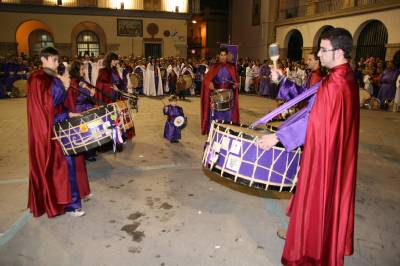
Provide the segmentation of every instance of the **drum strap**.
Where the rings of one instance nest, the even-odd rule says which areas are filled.
[[[321,82],[321,81],[312,86],[312,87],[301,94],[282,105],[278,107],[266,115],[250,125],[249,128],[253,128],[261,124],[264,124],[268,122],[275,117],[293,106],[305,99],[315,94],[320,86]]]

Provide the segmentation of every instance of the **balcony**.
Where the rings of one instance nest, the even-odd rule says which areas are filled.
[[[293,1],[286,0],[282,0],[278,3],[280,3],[279,14],[279,21],[289,20],[297,18],[303,18],[321,16],[340,15],[340,14],[368,9],[380,8],[391,5],[400,3],[398,0],[307,0],[302,2],[308,2],[305,4],[299,5],[293,4]]]

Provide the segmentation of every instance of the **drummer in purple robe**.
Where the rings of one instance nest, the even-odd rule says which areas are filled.
[[[264,62],[262,66],[260,67],[259,74],[261,79],[260,82],[259,95],[262,96],[271,97],[271,98],[275,96],[273,92],[273,87],[271,86],[270,79],[269,77],[271,72],[269,67],[267,63],[268,63],[268,60],[264,60]]]
[[[390,101],[395,98],[396,88],[396,81],[399,74],[399,70],[395,69],[395,67],[392,61],[390,61],[387,66],[382,75],[380,81],[380,87],[378,95],[378,97],[381,103],[381,105],[382,109],[385,105],[386,101]]]
[[[184,117],[184,115],[182,107],[178,106],[177,103],[177,97],[174,95],[172,95],[168,98],[169,104],[165,106],[164,107],[163,111],[165,116],[166,114],[168,117],[165,123],[164,132],[164,137],[172,143],[178,143],[181,138],[181,127],[179,127],[175,126],[174,121],[178,116],[180,116]]]

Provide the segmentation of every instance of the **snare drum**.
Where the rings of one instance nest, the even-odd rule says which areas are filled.
[[[301,148],[288,152],[282,146],[275,146],[267,151],[264,150],[258,146],[258,141],[261,136],[268,133],[265,131],[255,130],[242,126],[220,123],[213,121],[211,127],[206,144],[203,156],[203,165],[207,168],[223,177],[228,178],[240,184],[256,188],[267,190],[288,191],[292,191],[295,186],[297,181],[297,177],[300,166]]]
[[[61,144],[64,154],[68,156],[77,154],[100,146],[112,140],[112,130],[111,128],[117,115],[114,105],[108,105],[88,110],[82,113],[82,116],[68,119],[60,123],[56,123],[53,128],[56,138]]]
[[[173,121],[174,126],[179,127],[177,128],[184,129],[186,127],[187,123],[187,117],[181,116],[177,116]]]
[[[121,130],[126,131],[134,127],[132,110],[133,110],[130,106],[128,99],[127,101],[118,101],[114,103],[109,104],[106,106],[113,106],[116,111],[116,114],[119,119],[120,124],[121,126]]]
[[[233,98],[232,91],[229,89],[217,89],[212,92],[211,98],[211,102],[214,109],[218,111],[227,111],[233,108],[233,101],[232,103]]]

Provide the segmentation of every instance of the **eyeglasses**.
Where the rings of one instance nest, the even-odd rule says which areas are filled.
[[[337,49],[326,49],[321,47],[319,50],[319,52],[323,53],[333,51],[339,50]]]

